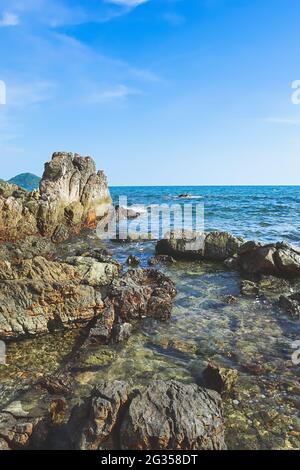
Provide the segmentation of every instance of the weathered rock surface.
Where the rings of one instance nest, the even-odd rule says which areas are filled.
[[[259,295],[268,297],[276,295],[289,293],[291,291],[292,283],[293,281],[270,275],[260,275],[259,279],[255,281],[247,280],[241,280],[241,293],[246,296],[251,297],[255,297]]]
[[[90,396],[74,407],[67,427],[73,449],[91,450],[110,448],[118,449],[151,450],[167,449],[174,450],[178,449],[187,450],[225,449],[224,436],[224,422],[220,395],[214,391],[206,390],[194,384],[186,385],[171,379],[171,381],[153,381],[146,389],[136,390],[131,394],[128,384],[120,381],[104,382],[97,385]]]
[[[102,263],[90,258],[73,258],[70,263],[50,261],[43,257],[38,256],[31,259],[11,262],[5,260],[0,262],[0,338],[11,339],[53,331],[57,329],[84,326],[103,312],[104,305],[100,291],[97,287],[111,283],[113,277],[118,275],[119,271],[116,265],[107,263]],[[87,262],[82,265],[82,259]]]
[[[220,396],[217,392],[204,389],[194,384],[186,385],[171,379],[171,381],[156,381],[152,383],[143,391],[139,391],[129,406],[121,426],[121,449],[155,450],[164,449],[177,450],[217,450],[226,448],[224,440],[224,422]]]
[[[263,245],[260,243],[253,241],[244,242],[241,238],[237,238],[225,232],[199,233],[185,232],[182,237],[182,232],[175,231],[166,235],[166,239],[158,241],[156,247],[156,253],[159,255],[167,255],[176,258],[195,260],[203,260],[223,262],[230,269],[238,270],[245,274],[252,275],[269,275],[286,278],[293,278],[300,277],[300,250],[285,243],[278,243]]]
[[[90,396],[74,408],[69,421],[68,426],[69,433],[73,449],[90,450],[94,450],[101,448],[101,444],[108,439],[117,423],[120,412],[128,400],[128,385],[124,382],[113,381],[100,384],[95,388]]]
[[[0,182],[0,241],[17,240],[30,235],[38,235],[53,237],[53,241],[59,242],[67,238],[74,231],[85,225],[93,226],[97,220],[105,215],[111,203],[106,177],[102,171],[97,173],[94,161],[89,157],[83,157],[69,153],[61,152],[53,154],[52,160],[45,164],[45,170],[40,185],[40,190],[29,192],[5,182]]]
[[[300,319],[300,291],[289,296],[284,295],[280,296],[279,302],[281,307],[292,315],[295,319]]]
[[[133,327],[132,323],[140,320],[145,317],[149,317],[163,321],[169,319],[173,305],[173,300],[176,294],[176,290],[172,281],[166,276],[160,272],[155,270],[138,268],[130,270],[122,276],[114,279],[111,284],[105,288],[106,295],[104,302],[104,308],[100,316],[96,318],[92,324],[86,339],[80,348],[77,354],[77,363],[91,363],[90,352],[95,345],[118,343],[127,340],[131,334]]]
[[[240,269],[247,274],[265,274],[277,276],[281,276],[285,278],[300,277],[300,250],[297,249],[285,243],[280,243],[265,245],[261,245],[254,242],[248,242],[240,248],[239,259]]]
[[[46,438],[50,415],[45,411],[38,410],[40,411],[32,414],[16,411],[4,411],[0,412],[0,450],[17,450],[26,449],[33,444],[37,447],[41,447]]]
[[[176,293],[175,285],[169,278],[162,273],[153,269],[135,269],[129,271],[119,279],[114,280],[109,291],[109,296],[114,305],[116,315],[125,322],[138,319],[145,317],[151,317],[161,320],[166,320],[170,317],[172,308],[172,303]]]
[[[195,233],[185,231],[182,237],[182,232],[174,231],[167,235],[168,238],[158,241],[156,248],[156,253],[159,255],[167,255],[178,258],[197,260],[202,260],[223,261],[227,258],[236,254],[243,240],[237,238],[226,232],[214,232],[206,234],[201,232]]]

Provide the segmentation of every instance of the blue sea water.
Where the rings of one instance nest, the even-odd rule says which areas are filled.
[[[247,239],[255,239],[263,242],[286,241],[292,244],[300,245],[300,186],[201,186],[162,186],[142,187],[110,187],[111,193],[115,205],[119,203],[119,196],[126,196],[128,200],[128,205],[142,205],[147,207],[153,204],[184,204],[200,202],[204,204],[204,231],[221,230],[228,231],[236,235],[245,237]],[[177,197],[182,194],[188,194],[192,198],[182,199]]]

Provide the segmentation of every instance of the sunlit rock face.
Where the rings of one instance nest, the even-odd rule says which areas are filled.
[[[41,202],[38,215],[38,226],[42,235],[53,235],[53,229],[60,223],[77,226],[78,224],[89,225],[93,224],[97,219],[105,214],[107,210],[107,205],[111,204],[111,200],[105,175],[102,171],[97,172],[95,163],[91,157],[82,157],[76,154],[64,153],[54,153],[51,161],[45,164],[45,169],[40,186],[40,192]]]
[[[64,152],[58,152],[53,154],[51,161],[46,163],[39,191],[28,192],[8,183],[1,182],[0,187],[0,240],[15,240],[30,235],[40,234],[44,236],[53,237],[53,240],[58,242],[68,238],[71,232],[77,231],[83,226],[94,226],[97,220],[106,214],[111,203],[106,176],[101,170],[97,172],[95,163],[92,158]]]

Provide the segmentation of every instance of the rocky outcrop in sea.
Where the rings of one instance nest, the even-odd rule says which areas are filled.
[[[0,241],[15,241],[31,235],[39,235],[51,238],[56,242],[67,239],[71,233],[77,232],[84,226],[94,226],[97,220],[105,215],[111,203],[106,177],[103,171],[96,171],[95,162],[89,157],[82,157],[77,154],[62,152],[57,152],[52,155],[52,160],[46,163],[39,190],[27,191],[9,183],[0,182]]]

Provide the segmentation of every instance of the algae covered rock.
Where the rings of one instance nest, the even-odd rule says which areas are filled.
[[[221,394],[230,393],[233,389],[237,380],[238,376],[238,372],[237,370],[219,367],[214,364],[208,364],[202,375],[205,386],[210,389],[214,390]]]

